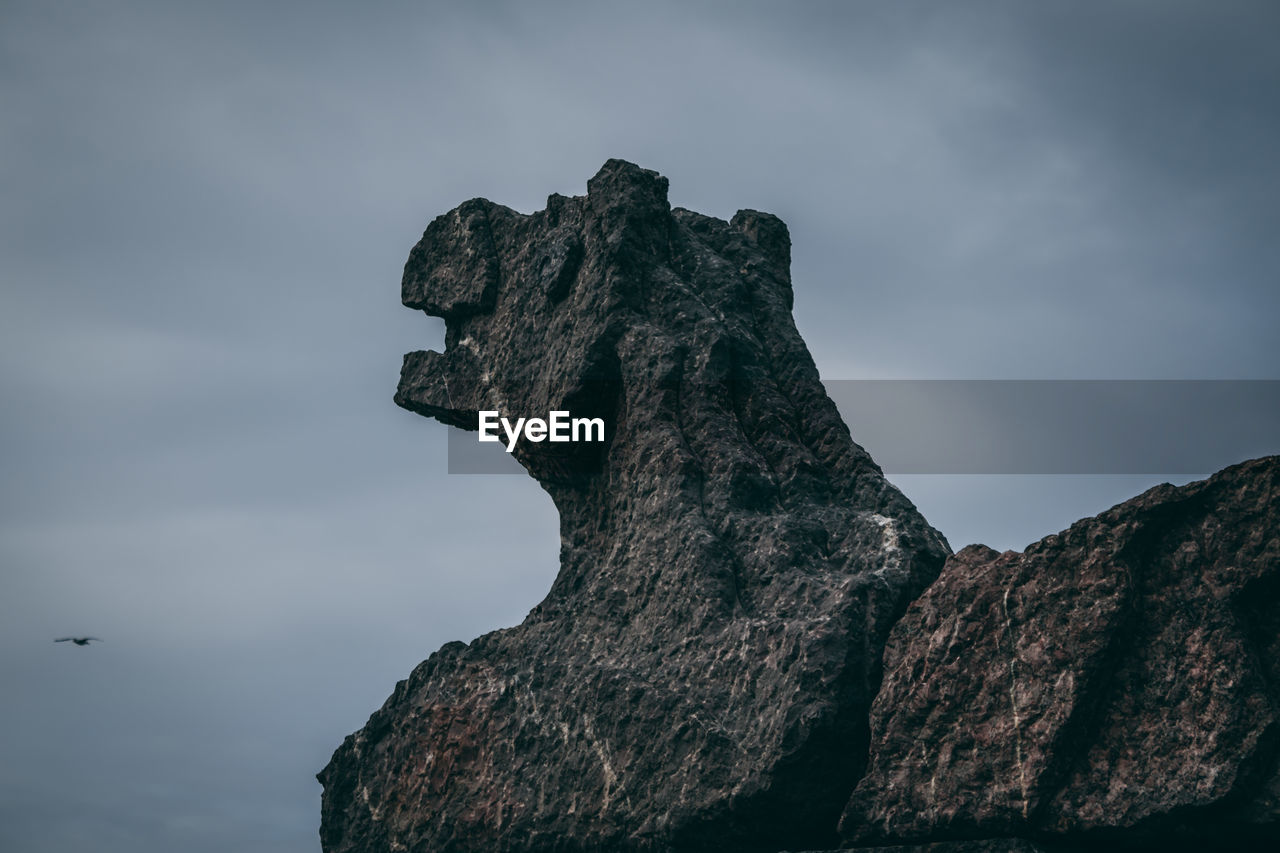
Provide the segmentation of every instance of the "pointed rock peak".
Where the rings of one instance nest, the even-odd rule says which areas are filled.
[[[669,210],[668,191],[668,180],[657,172],[642,168],[635,164],[621,159],[609,159],[588,183],[588,199],[596,207],[606,204],[612,206],[620,202],[636,204],[661,210]]]

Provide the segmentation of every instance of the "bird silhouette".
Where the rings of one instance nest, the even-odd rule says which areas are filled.
[[[99,638],[91,637],[66,637],[57,639],[53,642],[65,642],[69,641],[78,646],[86,646],[92,641],[103,642]]]

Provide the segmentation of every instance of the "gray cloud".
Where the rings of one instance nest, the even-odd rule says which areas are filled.
[[[607,157],[627,157],[670,177],[674,203],[724,217],[745,206],[779,213],[793,229],[797,320],[826,378],[1276,378],[1277,252],[1269,228],[1278,219],[1276,10],[1273,3],[667,3],[628,7],[591,3],[216,4],[195,9],[155,2],[78,3],[8,3],[0,30],[0,379],[0,567],[0,730],[0,847],[35,851],[316,850],[317,786],[309,776],[415,664],[441,643],[518,621],[551,584],[559,548],[553,507],[533,482],[514,478],[445,477],[444,430],[390,404],[402,352],[438,345],[439,327],[397,306],[400,266],[427,221],[473,195],[532,211],[552,192],[578,194]],[[1153,478],[901,477],[898,481],[951,540],[1016,547],[1146,488]],[[108,639],[91,650],[52,645],[51,638],[85,629]]]

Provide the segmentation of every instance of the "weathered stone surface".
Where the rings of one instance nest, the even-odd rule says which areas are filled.
[[[1245,842],[1276,850],[1280,812],[1277,740],[1280,715],[1280,456],[1229,467],[1208,480],[1177,488],[1164,485],[1016,553],[971,546],[953,556],[938,579],[893,629],[885,654],[885,679],[872,711],[871,764],[844,813],[842,832],[860,843],[1006,835],[1090,837],[1128,849],[1144,840],[1165,848],[1190,843],[1214,850]]]
[[[704,850],[768,851],[836,846],[836,819],[866,763],[868,707],[879,683],[882,642],[906,606],[936,575],[949,549],[849,436],[792,322],[787,227],[769,214],[741,210],[730,223],[668,206],[666,179],[622,161],[609,161],[580,197],[551,196],[546,209],[527,216],[484,200],[473,200],[432,222],[404,268],[403,302],[446,318],[446,351],[406,355],[397,402],[408,409],[474,430],[479,409],[495,409],[512,416],[543,416],[554,408],[607,419],[605,445],[521,444],[515,455],[553,498],[561,518],[561,568],[550,593],[520,626],[444,647],[413,671],[363,729],[345,740],[323,772],[322,840],[325,851]]]

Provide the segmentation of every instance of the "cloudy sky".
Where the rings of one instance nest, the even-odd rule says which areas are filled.
[[[668,176],[673,203],[726,218],[745,206],[780,214],[792,229],[797,322],[827,379],[1278,379],[1280,122],[1280,6],[1271,2],[1008,2],[288,3],[8,0],[0,13],[0,849],[36,853],[318,851],[319,787],[312,776],[412,667],[442,643],[518,622],[552,583],[559,540],[551,502],[529,478],[446,475],[443,428],[392,405],[402,352],[442,345],[442,324],[398,306],[400,267],[429,219],[476,195],[532,212],[552,193],[578,194],[607,157],[624,157]],[[896,480],[957,547],[972,541],[1016,548],[1142,490],[1161,477],[905,476]],[[77,632],[107,640],[86,650],[50,640]]]

